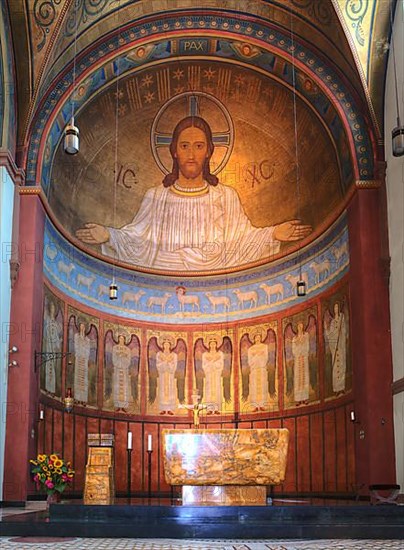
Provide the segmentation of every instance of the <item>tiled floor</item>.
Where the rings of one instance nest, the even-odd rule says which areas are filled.
[[[0,550],[44,550],[48,549],[63,550],[372,550],[404,550],[404,540],[317,540],[313,541],[305,540],[278,540],[274,541],[268,540],[259,541],[225,540],[183,540],[161,539],[157,540],[143,539],[85,539],[81,538],[61,539],[10,537],[0,537]]]

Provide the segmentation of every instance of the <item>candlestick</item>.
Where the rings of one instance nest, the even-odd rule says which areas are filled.
[[[152,436],[150,433],[148,436],[148,444],[147,449],[148,451],[152,451]]]
[[[129,503],[130,503],[131,493],[131,462],[132,448],[127,448],[127,498],[129,499]]]
[[[152,475],[152,471],[151,462],[152,454],[151,435],[149,435],[148,438],[148,445],[150,445],[150,449],[149,447],[147,451],[148,459],[148,491],[149,505],[150,503],[151,495]]]
[[[132,432],[129,431],[127,435],[127,448],[128,450],[132,450]]]

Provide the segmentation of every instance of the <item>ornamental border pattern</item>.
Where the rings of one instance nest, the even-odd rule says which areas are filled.
[[[292,50],[290,38],[280,32],[258,22],[241,22],[233,18],[215,17],[209,14],[192,18],[192,14],[158,20],[154,19],[143,24],[135,24],[117,36],[110,38],[87,53],[78,63],[76,75],[76,89],[80,79],[80,75],[97,62],[122,47],[135,46],[137,41],[150,38],[149,42],[156,42],[163,37],[167,40],[168,33],[179,33],[185,30],[214,31],[217,37],[227,37],[230,31],[234,38],[253,38],[260,43],[261,48],[274,54],[278,50],[290,57]],[[352,96],[331,68],[323,66],[319,58],[296,43],[294,57],[306,67],[307,73],[324,87],[340,106],[343,116],[350,128],[360,178],[364,180],[373,178],[374,167],[371,142],[364,118],[357,110]],[[46,138],[43,134],[49,117],[57,107],[58,114],[52,124],[57,124],[61,135],[70,113],[68,107],[71,101],[68,96],[61,105],[61,99],[71,87],[73,68],[47,93],[40,111],[36,114],[31,136],[27,160],[27,185],[35,185],[36,175],[38,171],[38,153],[41,140]],[[93,92],[94,88],[76,103],[76,112],[87,102],[89,93]],[[244,58],[238,53],[238,59],[254,65],[254,60]],[[178,55],[170,51],[166,54],[174,59],[178,59]],[[145,62],[151,61],[152,57],[145,56]],[[109,79],[113,79],[114,75],[109,74]],[[207,55],[205,59],[212,59]],[[103,81],[104,87],[107,81]]]

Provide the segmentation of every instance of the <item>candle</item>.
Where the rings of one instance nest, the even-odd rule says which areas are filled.
[[[132,432],[129,431],[127,437],[127,448],[128,450],[132,450]]]
[[[352,411],[350,413],[350,420],[353,422],[355,422],[355,413],[356,412]]]
[[[148,436],[148,444],[147,449],[148,451],[152,451],[152,436],[150,433]]]
[[[44,420],[44,411],[42,408],[40,411],[40,420]]]

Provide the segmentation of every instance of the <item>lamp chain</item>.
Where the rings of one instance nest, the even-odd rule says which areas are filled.
[[[396,66],[396,60],[394,42],[394,33],[393,22],[392,9],[392,5],[390,2],[389,16],[390,15],[391,40],[391,47],[393,62],[394,77],[395,89],[396,102],[397,116],[397,126],[400,126],[400,113],[398,95],[397,71]]]
[[[71,108],[71,118],[74,119],[74,100],[75,93],[76,71],[76,67],[77,45],[77,33],[78,29],[77,14],[77,10],[78,0],[73,0],[74,4],[74,23],[75,27],[74,48],[73,66],[72,85]]]
[[[300,221],[301,217],[301,207],[300,184],[300,170],[298,150],[298,140],[297,117],[296,90],[296,77],[295,56],[295,52],[294,29],[292,12],[290,12],[291,45],[292,57],[292,74],[293,96],[293,111],[294,133],[295,154],[296,172],[296,190],[297,196],[298,218]],[[298,254],[299,270],[299,278],[302,279],[302,270],[300,254],[300,243],[298,244],[299,250]]]
[[[115,102],[115,137],[114,156],[113,179],[113,226],[116,227],[116,213],[117,191],[118,161],[118,150],[119,128],[120,88],[119,89],[120,67],[120,59],[119,52],[116,61],[117,65],[116,70],[116,79]],[[117,291],[115,277],[115,273],[116,251],[113,258],[112,275],[112,284],[115,288],[115,294]],[[117,14],[118,38],[118,48],[119,50],[120,36],[120,28],[119,19],[120,1],[118,1]]]

